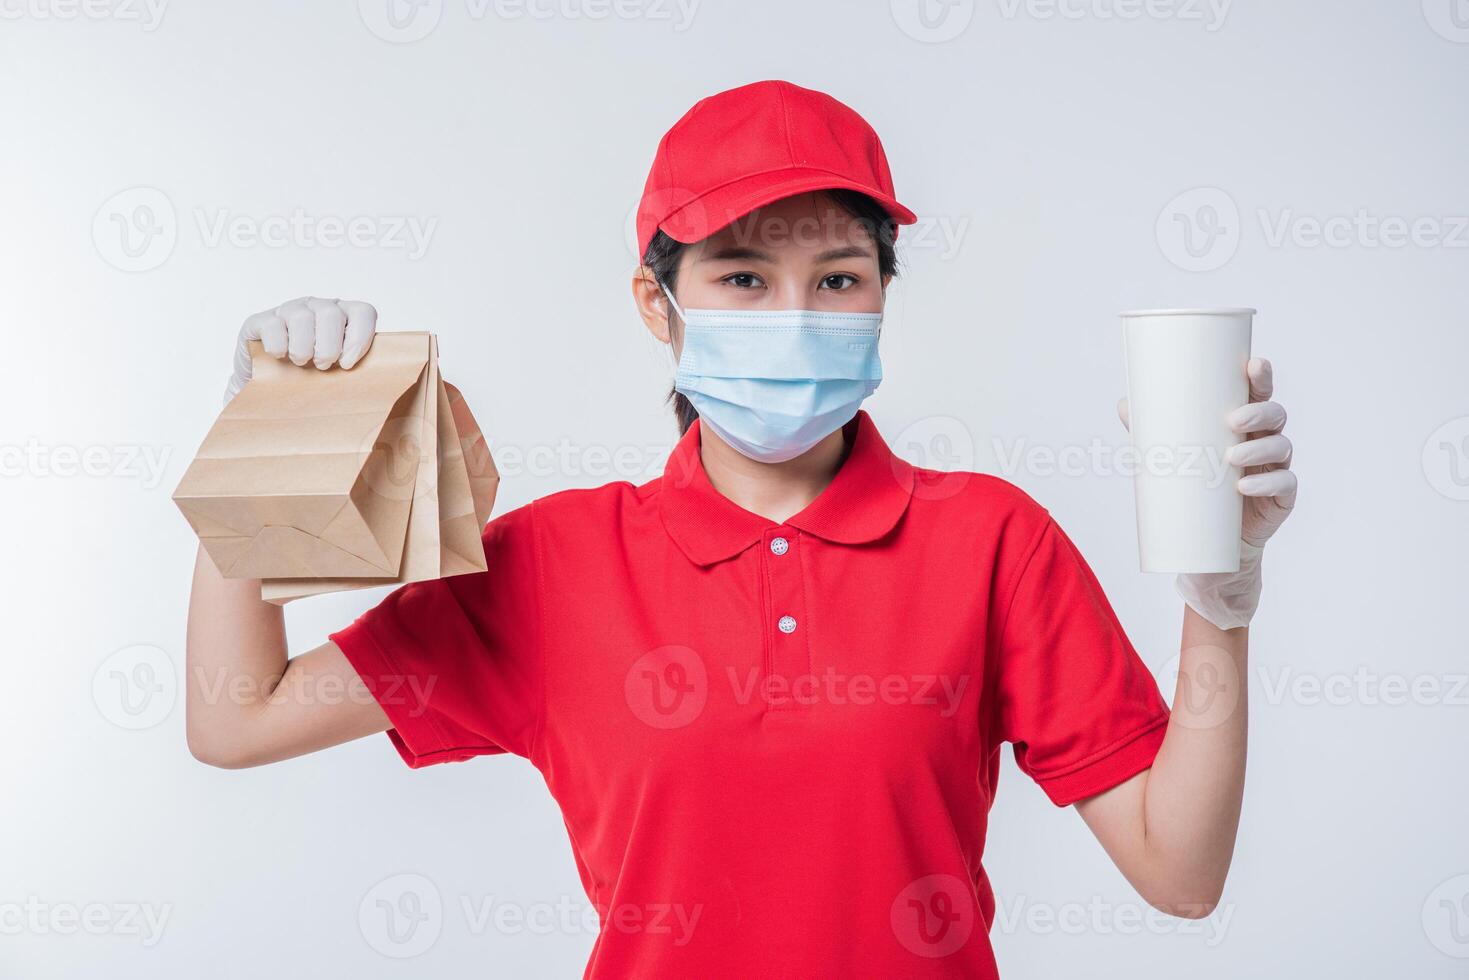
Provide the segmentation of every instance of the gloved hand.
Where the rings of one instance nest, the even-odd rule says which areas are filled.
[[[366,354],[372,343],[376,328],[377,310],[366,302],[303,297],[249,317],[245,320],[238,337],[232,373],[224,398],[227,404],[251,378],[250,340],[261,340],[266,352],[277,358],[288,356],[297,365],[312,363],[322,371],[338,363],[344,369],[350,369]]]
[[[1268,360],[1253,357],[1247,364],[1251,402],[1233,411],[1228,418],[1231,429],[1246,435],[1246,440],[1228,450],[1224,462],[1244,469],[1237,486],[1245,498],[1242,529],[1241,562],[1238,572],[1179,574],[1175,581],[1176,590],[1190,607],[1221,630],[1247,626],[1258,605],[1262,589],[1261,562],[1264,545],[1290,513],[1296,501],[1297,479],[1289,469],[1293,451],[1292,443],[1282,432],[1287,417],[1284,408],[1273,400],[1273,368]],[[1117,409],[1125,427],[1129,424],[1127,400],[1121,400]]]

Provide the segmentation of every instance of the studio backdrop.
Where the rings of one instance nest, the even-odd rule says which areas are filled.
[[[852,104],[883,135],[899,195],[920,217],[903,232],[881,340],[887,378],[867,407],[897,453],[924,466],[995,473],[1048,507],[1088,559],[1143,659],[1171,695],[1181,606],[1167,577],[1139,572],[1127,435],[1113,409],[1125,386],[1120,310],[1145,307],[1254,306],[1254,353],[1271,358],[1296,447],[1301,501],[1266,555],[1264,602],[1251,630],[1249,767],[1236,861],[1219,909],[1199,922],[1155,914],[1127,885],[1073,811],[1055,808],[1006,754],[984,859],[999,900],[991,935],[1005,977],[1457,977],[1469,970],[1469,651],[1464,612],[1469,586],[1469,126],[1469,10],[1460,0],[1155,0],[882,0],[863,4],[777,0],[448,0],[222,4],[188,0],[0,0],[0,574],[5,702],[0,721],[0,976],[17,978],[570,977],[580,973],[596,934],[559,812],[534,767],[507,756],[410,772],[382,735],[268,768],[223,772],[191,759],[184,737],[184,627],[196,538],[170,498],[219,409],[236,331],[245,316],[303,294],[360,299],[378,306],[381,330],[434,332],[440,369],[474,408],[500,473],[496,515],[559,489],[656,478],[678,434],[667,403],[671,366],[633,309],[634,210],[658,138],[697,98],[760,78],[784,78]],[[313,648],[383,596],[378,589],[299,599],[285,613],[292,652]]]

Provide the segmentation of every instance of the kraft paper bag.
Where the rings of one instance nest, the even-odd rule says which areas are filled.
[[[174,496],[223,574],[262,580],[262,597],[278,604],[309,595],[469,573],[486,569],[480,534],[489,517],[498,480],[485,439],[459,392],[439,376],[436,339],[425,333],[379,334],[368,356],[350,371],[305,369],[254,351],[252,382],[227,406]],[[341,509],[324,518],[322,495]]]
[[[271,579],[262,582],[262,597],[279,605],[309,595],[440,578],[486,570],[481,533],[490,516],[498,481],[487,443],[459,391],[438,377],[436,345],[430,360],[430,387],[436,391],[435,404],[427,409],[416,445],[419,466],[401,573],[396,577],[373,579]],[[405,447],[405,456],[416,451]]]
[[[461,393],[456,387],[446,382],[444,386],[448,405],[458,439],[458,450],[464,461],[468,479],[470,500],[473,510],[475,531],[477,538],[489,520],[498,487],[499,477],[493,461],[489,445]],[[468,515],[460,514],[450,519],[461,521],[469,520]],[[478,561],[483,562],[482,544],[477,551]]]
[[[222,575],[233,578],[396,576],[401,568],[419,461],[402,453],[396,433],[421,429],[429,394],[430,337],[425,332],[378,335],[368,356],[351,371],[317,371],[266,355],[258,343],[252,344],[252,381],[223,409],[173,496]]]

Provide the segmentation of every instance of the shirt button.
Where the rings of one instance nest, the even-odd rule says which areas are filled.
[[[793,616],[787,615],[783,615],[779,620],[777,625],[780,631],[786,634],[791,634],[797,629],[797,622]]]
[[[789,551],[789,541],[784,537],[779,536],[772,539],[770,543],[770,549],[773,554],[780,557]]]

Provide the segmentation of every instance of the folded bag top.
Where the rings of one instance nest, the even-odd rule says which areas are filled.
[[[430,392],[431,336],[425,332],[378,334],[369,355],[350,371],[307,369],[267,355],[258,343],[252,345],[252,381],[227,405],[207,435],[173,496],[223,576],[239,578],[395,577],[399,574],[418,473],[421,435]]]
[[[261,581],[262,598],[280,604],[311,595],[382,585],[397,584],[485,571],[487,567],[481,534],[491,512],[498,480],[488,446],[462,395],[439,375],[436,343],[429,362],[429,391],[419,441],[419,462],[400,573],[392,578],[270,578]],[[403,443],[411,448],[410,433],[404,433]]]

